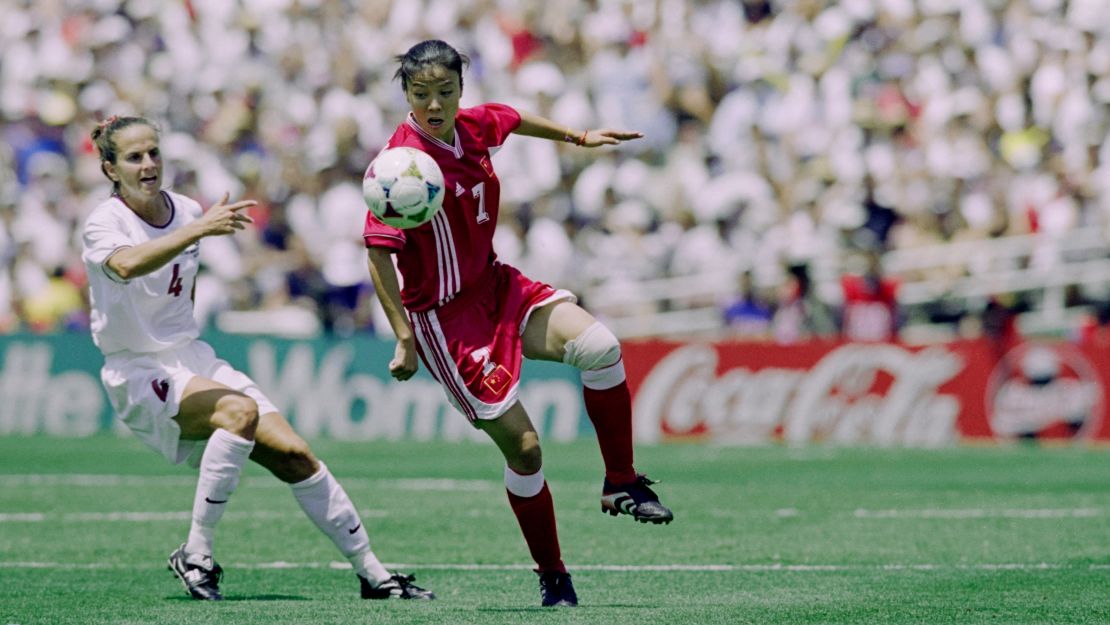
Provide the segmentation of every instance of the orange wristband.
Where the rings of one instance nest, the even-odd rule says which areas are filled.
[[[577,145],[582,146],[584,146],[586,142],[586,138],[589,131],[589,129],[587,129],[583,131],[582,135],[579,139]]]

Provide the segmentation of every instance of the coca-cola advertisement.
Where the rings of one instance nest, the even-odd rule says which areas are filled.
[[[1110,387],[1110,347],[1079,347],[1063,341],[1026,342],[1005,350],[984,339],[921,347],[887,343],[843,343],[821,342],[787,346],[758,342],[679,343],[651,341],[625,345],[625,362],[634,403],[636,437],[645,443],[688,438],[722,443],[817,442],[914,446],[939,446],[966,439],[1019,440],[1110,440],[1110,420],[1106,415],[1106,389]]]

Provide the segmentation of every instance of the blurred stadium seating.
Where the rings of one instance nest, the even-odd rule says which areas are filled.
[[[175,188],[210,204],[225,191],[259,200],[254,232],[203,245],[205,273],[198,291],[198,317],[231,330],[246,326],[305,336],[321,329],[340,334],[381,330],[361,246],[360,174],[406,111],[391,58],[422,38],[443,38],[472,56],[463,104],[500,100],[579,127],[626,127],[644,131],[647,138],[622,150],[590,151],[539,141],[512,140],[496,161],[505,188],[497,251],[531,275],[576,291],[623,336],[728,334],[721,309],[735,294],[738,275],[750,270],[759,295],[776,309],[793,267],[808,267],[819,299],[834,309],[841,303],[837,278],[870,249],[884,252],[884,271],[899,280],[905,339],[980,335],[979,316],[991,301],[1019,302],[1027,331],[1066,333],[1110,306],[1107,234],[1110,223],[1110,3],[1105,0],[872,0],[820,1],[434,0],[274,0],[155,2],[148,0],[17,0],[6,7],[0,43],[0,331],[84,329],[83,276],[76,237],[83,215],[109,192],[87,134],[96,120],[111,114],[141,113],[161,122],[168,176]]]

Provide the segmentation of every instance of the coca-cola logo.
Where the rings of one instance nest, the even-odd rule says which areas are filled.
[[[1007,352],[995,367],[988,382],[986,396],[987,414],[994,433],[999,436],[1029,438],[1058,438],[1079,437],[1094,427],[1103,405],[1103,391],[1092,364],[1077,349],[1066,343],[1053,344],[1034,342],[1020,345]]]
[[[727,442],[757,442],[779,437],[791,443],[821,440],[886,444],[932,445],[948,442],[955,436],[955,422],[961,406],[955,396],[939,393],[937,389],[957,375],[964,365],[960,357],[939,347],[915,351],[888,344],[849,344],[831,350],[809,368],[736,367],[720,372],[718,349],[710,345],[687,345],[674,350],[659,361],[640,384],[634,403],[635,432],[638,440],[650,442],[673,436],[700,435]]]

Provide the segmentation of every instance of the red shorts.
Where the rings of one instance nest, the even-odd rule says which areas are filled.
[[[575,302],[577,298],[568,291],[555,289],[547,284],[531,280],[509,265],[495,263],[482,283],[463,292],[447,304],[427,311],[410,313],[419,354],[428,370],[444,388],[450,402],[471,421],[497,419],[516,402],[522,359],[522,334],[529,316],[537,307],[563,300]]]

